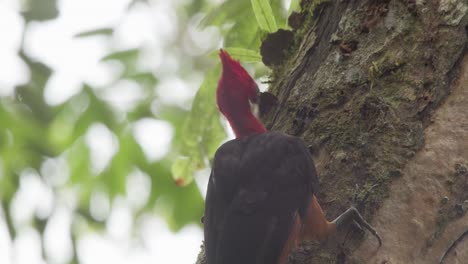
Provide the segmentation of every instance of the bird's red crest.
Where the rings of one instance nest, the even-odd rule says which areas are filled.
[[[258,89],[256,83],[244,68],[243,68],[238,60],[234,60],[225,50],[221,49],[219,55],[223,66],[222,71],[221,79],[219,80],[217,92],[217,103],[220,110],[226,117],[229,121],[234,131],[238,137],[255,133],[261,133],[267,131],[258,119],[251,114],[249,102],[258,102]]]
[[[223,73],[222,77],[227,79],[231,79],[235,78],[236,80],[245,83],[243,82],[252,84],[250,83],[256,84],[247,72],[242,66],[239,61],[234,59],[229,55],[227,51],[220,49],[219,55],[223,66]]]
[[[248,106],[248,100],[256,101],[258,89],[256,83],[248,73],[242,66],[239,61],[232,58],[227,51],[220,49],[219,55],[222,63],[222,74],[218,84],[217,95],[217,102],[220,109],[226,108],[227,104],[241,106],[241,105]]]
[[[223,69],[227,68],[231,69],[240,68],[243,66],[241,66],[239,61],[233,59],[225,50],[221,49],[220,48],[219,54],[223,67]]]

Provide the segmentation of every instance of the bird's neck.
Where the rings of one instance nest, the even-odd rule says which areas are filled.
[[[242,114],[226,115],[226,119],[227,118],[237,138],[239,138],[255,134],[263,133],[267,131],[265,127],[260,120],[256,117],[249,111]]]

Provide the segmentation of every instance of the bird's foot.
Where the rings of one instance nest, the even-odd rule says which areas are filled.
[[[379,244],[379,248],[382,244],[382,241],[376,230],[366,221],[363,218],[359,212],[355,207],[351,207],[343,213],[334,220],[333,223],[335,223],[338,232],[345,231],[352,223],[357,224],[357,227],[361,229],[365,229],[369,231],[371,234],[377,238]]]

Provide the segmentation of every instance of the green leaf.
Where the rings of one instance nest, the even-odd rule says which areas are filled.
[[[129,129],[126,129],[118,136],[119,140],[119,149],[112,159],[111,162],[101,176],[108,190],[109,197],[112,198],[119,194],[125,194],[126,190],[126,183],[127,177],[136,166],[142,167],[146,166],[146,158],[140,146],[136,141]]]
[[[57,154],[56,149],[51,146],[48,141],[44,125],[36,119],[30,109],[29,109],[23,104],[15,102],[9,102],[5,100],[3,104],[0,100],[0,117],[1,123],[0,127],[8,129],[11,133],[12,142],[11,147],[16,149],[22,153],[18,153],[20,158],[15,161],[18,167],[15,164],[15,169],[20,170],[26,166],[36,168],[41,159],[41,155],[53,156]],[[12,153],[7,152],[9,157],[14,156]]]
[[[174,179],[180,181],[179,184],[183,185],[191,182],[193,177],[193,172],[198,169],[204,168],[207,158],[211,159],[220,143],[225,137],[225,133],[219,121],[219,112],[217,107],[215,98],[217,83],[221,72],[219,64],[212,70],[206,74],[205,79],[197,93],[192,104],[192,109],[184,124],[182,132],[182,143],[180,147],[180,153],[183,157],[176,160],[173,164],[172,170]]]
[[[268,32],[274,32],[278,30],[276,22],[273,13],[272,9],[268,0],[251,0],[252,7],[258,24],[260,28]]]
[[[203,214],[204,202],[201,194],[196,184],[193,182],[183,187],[180,187],[176,185],[172,176],[168,164],[172,162],[168,160],[163,160],[141,169],[151,177],[151,194],[146,209],[152,210],[154,205],[158,213],[164,217],[168,224],[171,230],[176,231],[190,223],[200,224],[200,219]]]
[[[261,62],[262,58],[259,52],[257,51],[252,50],[243,48],[236,48],[232,47],[234,48],[226,48],[226,49],[232,57],[239,60],[243,62]]]
[[[86,109],[75,121],[74,138],[76,138],[82,135],[86,132],[90,125],[100,122],[106,125],[109,129],[113,131],[117,130],[121,125],[116,121],[116,117],[111,106],[97,96],[94,89],[86,85],[85,85],[82,92],[78,95],[73,98],[75,106],[80,105]]]
[[[51,107],[45,102],[43,94],[44,93],[44,89],[49,80],[49,79],[53,72],[51,68],[39,61],[34,60],[28,57],[24,52],[20,51],[19,54],[20,58],[27,64],[31,72],[31,78],[29,82],[23,85],[18,86],[15,92],[15,96],[19,102],[23,105],[27,106],[31,111],[35,118],[39,121],[45,123],[51,121],[52,115]]]
[[[160,109],[157,117],[170,123],[174,128],[173,145],[173,149],[177,143],[183,142],[183,129],[186,118],[189,114],[189,111],[176,106],[160,104]]]
[[[206,74],[204,81],[196,94],[193,102],[191,111],[185,123],[183,132],[185,145],[190,148],[196,148],[200,142],[200,138],[204,133],[207,128],[207,126],[210,122],[210,118],[213,118],[213,113],[218,111],[215,98],[217,84],[221,71],[219,66],[218,66]]]
[[[42,1],[34,0],[28,1],[20,1],[22,2],[26,2],[26,11],[22,12],[23,17],[25,18],[26,22],[33,21],[44,21],[53,19],[57,17],[59,13],[57,6],[57,0],[40,0]]]
[[[18,189],[19,183],[19,176],[15,172],[15,168],[10,167],[11,161],[7,159],[11,158],[11,153],[8,150],[0,152],[4,159],[0,158],[0,201],[10,201]],[[8,152],[9,156],[6,155]]]
[[[90,151],[83,138],[78,139],[65,154],[68,165],[70,169],[70,180],[67,182],[72,186],[78,186],[80,191],[78,192],[79,198],[79,206],[87,209],[89,205],[89,201],[93,187],[97,180],[97,178],[92,175],[91,170],[91,164]]]
[[[214,25],[218,26],[229,22],[238,18],[239,14],[245,11],[250,10],[248,1],[230,0],[232,1],[226,1],[220,5],[214,8],[205,16],[201,22],[201,26],[204,27]]]
[[[300,1],[298,0],[292,0],[289,7],[288,11],[288,15],[295,11],[298,11],[300,8]]]
[[[112,35],[114,31],[114,29],[112,28],[102,28],[98,29],[92,30],[78,33],[73,36],[75,38],[81,38],[94,36],[103,35]]]
[[[168,223],[170,228],[175,231],[190,223],[195,223],[199,225],[201,224],[200,220],[203,214],[204,206],[204,201],[200,192],[194,181],[192,183],[182,188],[175,186],[178,190],[174,192],[173,197],[172,195],[174,208],[171,213],[172,219],[169,219]]]
[[[73,136],[74,132],[74,120],[70,118],[72,115],[69,108],[65,108],[57,114],[55,118],[48,128],[48,138],[51,143],[61,152],[68,148],[72,144],[75,139]]]
[[[140,56],[140,49],[135,48],[137,49],[131,49],[114,52],[109,54],[105,56],[100,60],[103,62],[112,61],[116,61],[120,63],[124,66],[124,69],[120,76],[120,79],[126,78],[137,75],[138,73],[138,63]]]
[[[129,50],[125,50],[111,53],[102,58],[101,61],[108,61],[115,60],[125,62],[132,61],[138,58],[140,51],[139,49],[127,49]]]
[[[127,112],[127,120],[130,121],[136,121],[143,118],[150,117],[148,118],[154,117],[154,115],[151,110],[151,106],[153,103],[153,99],[152,97],[148,97],[139,102],[131,111]]]
[[[158,82],[158,80],[155,75],[151,72],[141,72],[131,75],[125,77],[128,79],[130,79],[135,81],[141,85],[144,88],[152,91],[157,84]]]
[[[220,145],[221,142],[226,138],[226,134],[224,128],[221,123],[220,118],[218,113],[214,113],[214,116],[210,118],[211,121],[208,127],[207,127],[205,135],[203,137],[202,145],[204,148],[204,152],[211,161],[216,151]]]
[[[83,138],[81,138],[68,150],[66,154],[66,158],[68,162],[71,174],[69,183],[74,184],[78,184],[84,182],[84,179],[91,176],[90,169],[90,151]]]
[[[243,20],[247,19],[251,17],[253,18],[254,23],[249,26],[254,31],[258,30],[258,24],[255,18],[255,16],[252,10],[252,4],[248,1],[231,0],[227,0],[223,2],[223,3],[212,8],[210,10],[201,22],[201,27],[212,26],[221,26],[227,24],[233,23],[237,23]],[[282,0],[270,0],[270,8],[271,6],[273,16],[276,20],[277,24],[287,27],[286,15],[287,13],[283,6]],[[237,31],[233,29],[228,31],[230,32]],[[240,14],[242,14],[242,19],[239,19]],[[245,36],[241,34],[242,38]]]
[[[184,186],[191,182],[193,177],[193,170],[192,159],[188,157],[181,156],[177,158],[176,158],[171,167],[171,172],[178,186]]]
[[[225,46],[230,47],[240,47],[254,50],[259,49],[261,42],[261,38],[260,38],[262,30],[258,26],[254,15],[252,9],[245,10],[243,19],[237,20],[229,32],[226,33],[225,38]]]

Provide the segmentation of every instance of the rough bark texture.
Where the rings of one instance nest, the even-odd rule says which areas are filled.
[[[263,117],[268,128],[301,137],[310,144],[321,182],[320,201],[331,220],[350,206],[368,196],[360,209],[366,218],[370,219],[382,236],[384,246],[378,250],[376,240],[366,234],[362,240],[362,232],[342,244],[344,238],[339,238],[340,246],[309,243],[300,248],[291,256],[290,263],[437,263],[451,243],[468,228],[468,150],[468,14],[468,3],[464,0],[365,0],[335,1],[305,0],[301,2],[302,12],[289,19],[294,31],[294,44],[287,50],[283,61],[273,60],[273,81],[269,91],[278,97],[278,103]],[[445,263],[463,263],[462,259],[468,259],[468,241],[462,241],[448,255]],[[262,50],[263,56],[274,56],[274,52]],[[275,47],[274,43],[268,43],[267,47]]]
[[[385,244],[377,251],[371,249],[376,247],[367,243],[373,241],[366,241],[354,254],[354,259],[367,259],[369,263],[436,263],[452,243],[459,236],[468,229],[468,214],[464,213],[468,210],[468,175],[467,171],[468,161],[468,56],[465,55],[460,76],[450,94],[432,116],[431,123],[424,131],[425,145],[406,165],[402,172],[402,177],[392,182],[390,189],[390,197],[383,202],[381,207],[375,215],[373,223],[385,240]],[[446,263],[468,263],[468,239],[456,246],[452,253],[447,256]]]

